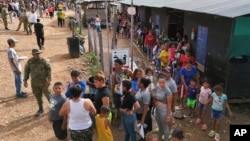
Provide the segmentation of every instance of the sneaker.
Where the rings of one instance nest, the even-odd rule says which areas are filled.
[[[27,94],[19,94],[15,96],[18,98],[26,98],[27,96]]]
[[[35,115],[35,117],[39,117],[44,111],[43,109],[39,109]]]

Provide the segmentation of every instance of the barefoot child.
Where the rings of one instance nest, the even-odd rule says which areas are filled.
[[[220,138],[220,134],[219,136],[218,130],[220,123],[221,119],[222,121],[222,116],[224,108],[224,106],[226,107],[229,113],[229,116],[232,116],[232,113],[229,105],[227,101],[227,95],[223,93],[223,87],[221,85],[217,85],[213,88],[214,92],[211,95],[210,99],[209,97],[209,102],[212,101],[212,113],[211,117],[212,117],[214,121],[213,120],[213,125],[212,129],[209,133],[210,138],[211,137],[214,137],[215,140],[219,140]]]
[[[188,93],[187,106],[189,109],[189,116],[192,117],[194,116],[194,111],[196,103],[197,96],[199,92],[199,89],[197,87],[196,81],[195,79],[191,79],[190,84],[188,87]]]
[[[203,123],[202,128],[202,130],[206,130],[207,128],[206,120],[208,109],[208,100],[212,92],[210,88],[209,87],[209,82],[207,79],[203,81],[203,85],[200,90],[200,94],[198,95],[199,99],[198,106],[199,111],[197,121],[196,119],[196,124],[200,124],[202,120]]]
[[[98,138],[97,141],[113,141],[113,137],[110,127],[110,120],[108,119],[110,111],[110,108],[106,106],[102,106],[100,109],[100,114],[97,114],[96,117],[96,122],[97,138]]]
[[[56,82],[54,85],[53,90],[55,92],[50,95],[50,107],[49,116],[49,120],[53,125],[54,133],[58,140],[66,140],[67,136],[67,116],[64,117],[60,116],[59,117],[59,112],[62,106],[65,102],[66,101],[66,97],[62,94],[63,88],[63,84],[60,82]]]

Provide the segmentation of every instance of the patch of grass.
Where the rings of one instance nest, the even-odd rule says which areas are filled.
[[[90,53],[86,53],[85,56],[88,62],[90,69],[91,73],[94,75],[98,73],[101,69],[101,67],[100,62],[99,62],[97,57],[95,56],[94,52],[88,52]]]

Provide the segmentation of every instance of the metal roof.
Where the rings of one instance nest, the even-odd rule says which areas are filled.
[[[189,11],[217,15],[231,18],[238,17],[244,15],[250,14],[250,0],[133,0],[133,4],[137,6],[143,6],[160,8],[164,7],[176,9],[185,11]],[[131,5],[131,0],[122,0],[124,1],[120,1],[120,3]]]

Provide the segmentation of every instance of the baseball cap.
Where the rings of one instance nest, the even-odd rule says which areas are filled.
[[[7,43],[15,43],[19,41],[14,38],[9,38],[7,41]]]
[[[39,54],[43,52],[38,49],[32,49],[32,54]]]
[[[167,66],[162,69],[167,72],[172,73],[172,70],[170,66]]]

